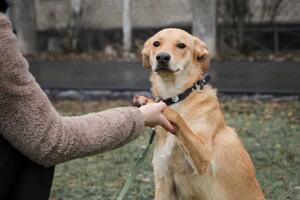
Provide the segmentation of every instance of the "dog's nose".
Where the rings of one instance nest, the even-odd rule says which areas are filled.
[[[169,53],[164,52],[160,52],[162,53],[157,54],[156,59],[159,64],[166,64],[170,61],[171,57]]]

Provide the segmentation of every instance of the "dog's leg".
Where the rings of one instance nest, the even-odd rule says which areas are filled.
[[[179,113],[168,107],[166,107],[163,112],[164,116],[174,125],[177,130],[176,135],[179,141],[180,141],[187,156],[190,157],[194,164],[194,167],[200,175],[206,172],[212,156],[212,151],[211,144],[206,141],[202,134],[194,134],[190,128],[187,125]],[[142,105],[150,103],[153,103],[153,100],[147,98],[147,97],[140,96],[134,98],[135,105]]]
[[[175,183],[173,179],[173,177],[169,169],[168,168],[168,172],[163,176],[161,176],[157,174],[157,170],[161,170],[154,166],[155,185],[155,196],[154,200],[177,200],[175,185]]]
[[[176,139],[174,135],[169,134],[164,130],[160,127],[158,127],[156,131],[157,131],[157,140],[155,148],[152,162],[154,170],[155,182],[155,200],[175,200],[177,199],[175,185],[171,167],[169,165],[169,161],[172,154],[173,150],[176,145]]]
[[[171,178],[169,177],[155,177],[155,196],[154,200],[177,200],[177,195],[176,197],[174,182],[168,178]]]
[[[181,144],[185,154],[189,157],[190,157],[194,164],[194,167],[200,175],[206,172],[212,156],[212,151],[211,144],[208,143],[202,135],[203,134],[196,134],[192,132],[192,131],[187,125],[179,113],[178,113],[172,109],[167,107],[163,112],[164,116],[175,126],[176,130],[176,135],[180,143]]]

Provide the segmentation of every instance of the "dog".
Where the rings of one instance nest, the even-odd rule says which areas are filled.
[[[161,127],[157,127],[157,136],[152,163],[154,168],[155,184],[155,200],[263,200],[264,196],[256,177],[254,167],[250,157],[234,129],[229,127],[226,123],[219,104],[215,89],[207,84],[208,80],[204,75],[210,64],[210,56],[206,44],[199,39],[180,29],[169,28],[162,30],[147,40],[142,51],[142,62],[144,67],[151,71],[150,79],[153,96],[159,97],[169,105],[163,113],[176,129],[176,134],[169,133]],[[139,104],[151,103],[152,101],[145,97],[139,97],[135,99]]]

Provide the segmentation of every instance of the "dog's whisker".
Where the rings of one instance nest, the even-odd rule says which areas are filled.
[[[183,67],[177,63],[171,63],[174,65],[178,68],[180,69],[178,70],[176,71],[179,71],[183,69]]]

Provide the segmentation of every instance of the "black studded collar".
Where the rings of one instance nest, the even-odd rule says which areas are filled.
[[[179,102],[183,100],[192,92],[196,90],[202,90],[205,84],[207,84],[210,80],[210,75],[208,74],[206,74],[203,79],[200,80],[193,84],[194,85],[183,92],[173,97],[172,97],[165,99],[159,98],[167,105],[171,105]]]

